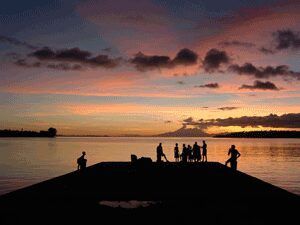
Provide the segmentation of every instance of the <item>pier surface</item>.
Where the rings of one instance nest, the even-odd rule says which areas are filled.
[[[0,224],[134,224],[280,224],[291,224],[299,221],[298,213],[300,208],[300,197],[280,188],[238,171],[234,171],[219,163],[212,162],[204,163],[138,163],[134,164],[127,162],[104,162],[89,167],[83,172],[77,171],[0,196]]]

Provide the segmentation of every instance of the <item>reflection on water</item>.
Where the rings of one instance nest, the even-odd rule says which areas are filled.
[[[202,138],[70,138],[60,137],[55,139],[41,138],[0,138],[0,194],[31,184],[69,172],[76,169],[76,160],[81,154],[83,150],[87,152],[88,165],[94,164],[103,161],[129,161],[131,152],[135,154],[139,157],[146,156],[155,159],[156,147],[159,142],[162,142],[164,150],[169,160],[173,158],[173,151],[176,141],[181,149],[182,143],[193,144],[196,140],[200,145],[202,142]],[[300,139],[236,139],[206,138],[208,146],[208,160],[224,163],[228,157],[227,153],[231,144],[235,144],[242,156],[239,160],[238,169],[242,171],[276,185],[277,185],[300,195]]]

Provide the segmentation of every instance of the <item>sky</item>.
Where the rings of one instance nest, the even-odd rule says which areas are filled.
[[[210,133],[257,130],[300,130],[300,0],[229,0],[225,1],[209,0],[58,0],[2,0],[0,11],[0,129],[13,129],[40,130],[55,127],[61,135],[152,135],[184,129],[192,129]]]

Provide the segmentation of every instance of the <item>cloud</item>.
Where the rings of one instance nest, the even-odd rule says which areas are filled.
[[[30,57],[34,57],[42,61],[52,61],[63,62],[78,63],[90,66],[109,68],[112,68],[117,67],[121,59],[119,58],[111,58],[107,55],[104,55],[100,54],[93,57],[91,52],[85,51],[78,48],[64,49],[58,50],[54,50],[48,47],[44,47],[44,48],[36,50],[28,55]]]
[[[297,33],[289,29],[285,30],[279,30],[274,33],[273,34],[274,37],[276,42],[276,48],[277,50],[290,49],[296,49],[300,48],[300,37],[299,33]]]
[[[130,60],[131,63],[135,65],[136,69],[143,72],[149,70],[164,68],[166,68],[170,67],[171,63],[171,61],[170,57],[166,56],[156,56],[158,55],[150,56],[144,55],[144,54],[140,52],[136,54],[133,59]]]
[[[61,70],[65,71],[74,70],[82,70],[83,68],[82,66],[78,64],[74,64],[70,65],[69,63],[53,63],[35,62],[28,62],[24,59],[18,59],[18,60],[14,62],[14,64],[21,67],[30,68],[38,68],[45,67],[51,69]]]
[[[19,59],[14,63],[17,65],[22,67],[31,68],[38,68],[42,66],[42,63],[39,62],[29,63],[24,59]]]
[[[194,87],[203,88],[208,88],[215,89],[220,87],[218,83],[207,83],[209,84],[199,85]]]
[[[196,53],[189,49],[185,48],[183,49],[181,49],[177,54],[175,58],[174,58],[172,63],[175,65],[193,65],[197,63],[198,57],[197,53]]]
[[[183,120],[183,122],[188,123],[190,123],[194,121],[192,117],[188,117],[187,119]]]
[[[230,62],[230,58],[225,51],[221,51],[217,49],[210,49],[206,54],[206,55],[204,59],[203,64],[205,71],[209,72],[213,72],[219,69],[222,63],[223,64],[227,64]]]
[[[238,107],[221,107],[217,109],[224,111],[229,111],[234,110],[240,108]]]
[[[35,46],[28,43],[24,41],[20,41],[20,40],[14,38],[1,35],[0,36],[0,42],[4,42],[12,45],[24,47],[32,50],[39,48]]]
[[[290,49],[295,50],[300,48],[300,36],[299,32],[295,32],[295,31],[288,29],[284,29],[286,30],[278,30],[275,32],[273,32],[273,41],[271,45],[271,47],[262,47],[258,50],[265,54],[274,54],[282,50]]]
[[[284,77],[290,77],[295,78],[299,80],[300,78],[300,72],[295,72],[291,70],[288,69],[290,68],[286,65],[282,65],[274,67],[270,66],[262,67],[257,67],[250,63],[245,63],[244,65],[240,66],[236,64],[230,65],[228,69],[229,71],[238,73],[240,75],[246,75],[253,76],[257,78],[267,78],[279,76]]]
[[[269,48],[263,47],[262,47],[258,50],[261,52],[265,54],[275,54],[276,52],[276,51]]]
[[[256,46],[255,44],[250,42],[246,42],[235,40],[231,41],[224,41],[219,43],[220,46],[223,47],[229,47],[233,46],[240,47],[251,48]]]
[[[168,68],[173,68],[180,65],[188,66],[189,65],[193,65],[197,63],[198,57],[197,53],[196,53],[189,49],[185,48],[179,51],[173,60],[168,56],[163,56],[155,55],[149,56],[144,54],[140,52],[136,54],[133,58],[128,61],[135,66],[137,70],[144,72],[145,71],[157,69]]]
[[[236,126],[243,127],[261,127],[284,128],[300,128],[300,113],[291,113],[289,114],[284,114],[280,116],[275,114],[271,114],[267,116],[246,116],[233,118],[231,117],[223,119],[217,118],[219,119],[214,119],[204,120],[202,119],[195,121],[191,117],[183,121],[183,126],[185,127],[189,125],[199,128],[204,129],[214,126],[221,127]]]
[[[273,83],[268,81],[266,82],[261,82],[263,81],[256,80],[253,85],[247,85],[243,84],[239,89],[243,89],[258,90],[256,89],[261,90],[277,90],[275,91],[281,90]]]
[[[183,81],[177,81],[177,84],[184,85],[186,83]]]
[[[14,58],[17,59],[14,63],[15,65],[28,68],[36,68],[43,67],[51,69],[64,70],[62,71],[75,70],[82,70],[88,67],[95,68],[93,67],[114,68],[118,66],[122,60],[121,58],[111,58],[107,55],[103,55],[101,54],[94,56],[91,52],[82,50],[78,48],[62,49],[58,50],[54,50],[48,47],[44,47],[36,50],[28,54],[26,59],[22,59]],[[32,62],[33,58],[39,61]]]

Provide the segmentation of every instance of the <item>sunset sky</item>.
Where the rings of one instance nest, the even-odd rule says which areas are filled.
[[[53,126],[62,134],[105,135],[150,135],[183,129],[196,128],[209,133],[268,129],[300,130],[300,0],[281,1],[277,0],[138,0],[2,0],[0,10],[0,129],[13,129],[40,130]]]

